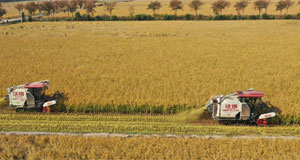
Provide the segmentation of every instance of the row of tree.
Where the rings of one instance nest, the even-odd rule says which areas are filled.
[[[217,0],[211,4],[211,7],[214,13],[214,14],[219,15],[224,9],[229,7],[231,3],[225,0]],[[270,1],[266,0],[256,0],[254,3],[254,7],[257,11],[258,10],[260,16],[263,9],[265,10],[265,14],[267,14],[267,10],[270,4]],[[276,11],[280,11],[280,16],[282,12],[282,10],[286,9],[286,13],[288,13],[288,9],[295,3],[290,0],[280,0],[276,5]],[[238,15],[244,14],[244,13],[245,8],[249,5],[249,0],[240,0],[234,4],[234,8],[236,9]],[[183,4],[181,0],[171,0],[169,6],[175,13],[176,16],[178,10],[183,10]],[[197,16],[198,18],[198,13],[197,13],[200,8],[200,7],[205,4],[200,0],[194,0],[189,3],[189,7],[195,11],[196,18]],[[156,1],[153,2],[150,2],[147,9],[149,9],[153,10],[153,14],[155,15],[157,9],[158,11],[162,6],[160,2]],[[300,4],[300,1],[297,3]]]
[[[44,12],[49,16],[52,14],[53,17],[55,13],[60,12],[64,12],[71,13],[73,18],[73,13],[78,9],[85,9],[87,13],[93,15],[95,11],[96,6],[96,2],[93,0],[56,0],[54,1],[50,1],[36,2],[38,3],[33,2],[29,2],[25,4],[21,4],[21,3],[15,5],[15,7],[19,12],[25,9],[30,15],[32,15],[38,11],[40,15],[43,11]],[[109,3],[105,3],[104,5],[111,15],[113,10],[116,4],[116,2],[111,2]]]
[[[60,12],[66,12],[71,13],[73,18],[73,14],[78,8],[82,9],[82,8],[86,10],[87,14],[93,16],[95,11],[96,6],[96,1],[92,0],[55,0],[53,1],[33,2],[29,2],[25,4],[18,3],[14,6],[19,12],[25,9],[31,15],[35,14],[38,10],[39,15],[43,12],[47,14],[48,18],[52,13],[53,18],[55,13]],[[215,15],[221,14],[223,10],[231,5],[227,0],[217,0],[210,5]],[[280,11],[280,15],[285,8],[286,12],[287,14],[289,9],[295,3],[290,0],[280,0],[276,5],[276,11]],[[259,16],[264,8],[266,14],[267,14],[267,10],[270,4],[270,0],[257,0],[253,2],[254,8],[259,11]],[[249,4],[249,0],[240,0],[233,5],[236,10],[238,15],[244,14],[244,10]],[[169,6],[174,12],[176,17],[178,10],[183,10],[184,6],[181,0],[171,0]],[[198,18],[198,11],[204,3],[200,0],[192,0],[188,5],[195,13],[196,18]],[[148,4],[147,9],[153,10],[153,15],[156,16],[156,11],[163,7],[159,1],[153,1]],[[115,2],[107,2],[103,4],[98,4],[99,6],[103,5],[112,17],[112,11],[114,10],[117,3]],[[6,10],[2,8],[0,3],[0,17],[6,14]],[[134,6],[130,6],[129,9],[130,16],[134,16]],[[297,3],[300,4],[300,1]]]

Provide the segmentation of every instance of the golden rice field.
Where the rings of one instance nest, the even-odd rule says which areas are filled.
[[[119,2],[113,12],[114,15],[119,16],[129,16],[129,6],[134,6],[134,7],[135,14],[153,14],[153,10],[147,10],[147,5],[152,1],[150,0],[133,0],[135,1],[127,2]],[[18,11],[14,8],[15,4],[18,3],[25,3],[23,2],[11,2],[9,3],[3,3],[4,8],[8,10],[8,12],[4,17],[4,18],[15,17],[19,15]],[[201,8],[198,13],[200,14],[207,15],[214,15],[214,14],[211,8],[211,4],[215,1],[209,0],[203,0],[204,4]],[[162,3],[162,8],[156,12],[158,13],[156,14],[174,14],[174,12],[169,8],[169,4],[170,0],[157,0]],[[191,0],[185,0],[183,1],[184,9],[178,11],[178,15],[193,14],[194,14],[194,11],[189,8],[188,5],[189,4]],[[235,11],[234,5],[237,0],[228,0],[231,4],[231,6],[223,11],[223,14],[237,14],[236,9]],[[276,3],[280,0],[271,0],[271,3],[268,9],[268,13],[271,14],[279,15],[279,11],[276,11]],[[258,14],[258,11],[254,9],[254,8],[253,4],[254,0],[252,0],[248,6],[245,10],[245,14],[248,15]],[[95,8],[95,15],[109,15],[109,13],[105,10],[106,9],[102,6]],[[294,4],[289,10],[288,14],[296,14],[300,12],[300,6],[296,4]],[[61,17],[66,17],[69,15],[66,13],[60,13],[56,16]],[[83,9],[79,10],[78,11],[83,14],[87,12]],[[282,12],[285,13],[285,11]],[[297,2],[296,0],[294,1]]]
[[[299,31],[300,21],[290,20],[280,20],[275,21],[211,21],[191,22],[187,21],[159,22],[44,22],[28,23],[0,26],[0,96],[4,97],[7,93],[6,87],[44,79],[51,79],[50,93],[59,90],[66,93],[66,104],[118,104],[141,105],[145,104],[158,105],[175,105],[202,106],[207,102],[212,95],[227,94],[240,90],[251,88],[263,91],[266,95],[264,100],[270,102],[282,110],[284,114],[300,114],[300,60],[299,53],[300,29]]]
[[[4,159],[268,159],[272,160],[283,159],[298,159],[300,155],[299,150],[300,144],[300,140],[274,139],[232,139],[228,138],[216,139],[194,138],[110,138],[88,137],[60,136],[12,136],[0,135],[0,156]]]

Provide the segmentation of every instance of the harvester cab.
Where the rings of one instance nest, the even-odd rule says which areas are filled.
[[[14,86],[7,89],[8,90],[8,94],[7,98],[9,102],[9,106],[14,107],[16,107],[16,111],[31,109],[34,109],[45,112],[50,112],[51,110],[50,106],[52,106],[56,104],[61,100],[62,96],[62,94],[58,92],[51,96],[47,96],[45,95],[45,91],[49,88],[50,84],[50,80],[43,80],[45,81],[40,81],[22,85]]]
[[[264,95],[264,93],[259,91],[255,91],[252,89],[248,89],[250,90],[242,91],[238,91],[232,94],[228,95],[222,95],[211,97],[210,101],[208,102],[206,106],[209,112],[213,113],[212,114],[213,119],[218,120],[222,122],[227,121],[227,122],[232,121],[237,121],[244,122],[255,123],[258,125],[267,125],[268,121],[267,119],[277,116],[275,112],[263,113],[262,106],[263,108],[263,101],[261,100]]]

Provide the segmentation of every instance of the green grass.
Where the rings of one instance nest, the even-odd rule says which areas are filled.
[[[183,117],[176,115],[162,115],[158,116],[144,115],[119,115],[87,114],[83,115],[77,114],[49,114],[51,115],[43,114],[4,114],[0,114],[0,131],[36,131],[59,132],[80,132],[84,133],[91,132],[127,133],[160,134],[194,134],[199,135],[212,134],[235,135],[287,135],[300,136],[300,128],[298,125],[292,126],[264,127],[248,126],[233,126],[211,125],[205,125],[197,123],[187,123]]]

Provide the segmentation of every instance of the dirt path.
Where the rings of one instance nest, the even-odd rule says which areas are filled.
[[[255,139],[259,138],[272,139],[292,139],[290,140],[296,139],[300,139],[300,137],[296,136],[269,136],[249,135],[236,135],[232,136],[224,135],[185,135],[165,134],[153,134],[149,135],[145,134],[131,134],[111,133],[77,133],[57,132],[32,132],[12,131],[0,131],[0,135],[33,135],[44,136],[48,135],[67,136],[73,136],[94,137],[123,137],[127,138],[134,137],[143,137],[148,138],[153,137],[157,137],[178,138],[206,138],[208,139],[213,138],[218,139],[223,138],[227,138],[248,139]]]

